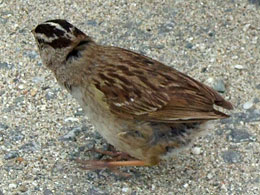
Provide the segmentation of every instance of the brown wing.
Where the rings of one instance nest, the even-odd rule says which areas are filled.
[[[215,104],[227,109],[232,109],[232,104],[226,101],[216,92],[212,89],[180,72],[157,61],[133,52],[119,48],[113,47],[106,47],[107,51],[102,54],[102,61],[96,70],[93,79],[97,88],[105,94],[105,100],[110,107],[111,112],[122,117],[132,119],[140,119],[150,121],[175,122],[182,120],[207,120],[219,118],[224,118],[228,116],[218,111],[214,110],[213,105]]]

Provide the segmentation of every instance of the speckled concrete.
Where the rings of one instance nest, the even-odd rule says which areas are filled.
[[[61,0],[47,1],[19,0],[14,1],[2,0],[0,4],[0,117],[0,194],[117,194],[260,194],[260,43],[260,14],[259,1],[233,0],[227,1],[215,0],[189,1],[181,0],[151,1],[117,0],[109,1],[93,1],[87,0],[65,1]],[[58,86],[52,74],[42,65],[30,30],[39,23],[53,18],[64,18],[77,26],[100,43],[118,46],[142,53],[176,68],[212,86],[223,93],[221,94],[232,102],[235,108],[231,113],[231,118],[216,122],[213,130],[195,142],[192,148],[183,152],[168,162],[162,162],[158,167],[124,168],[123,170],[134,175],[129,179],[121,178],[107,170],[97,171],[87,171],[80,169],[73,159],[77,158],[94,159],[98,155],[86,151],[94,146],[107,147],[106,142],[98,135],[82,113],[80,107],[69,94]]]

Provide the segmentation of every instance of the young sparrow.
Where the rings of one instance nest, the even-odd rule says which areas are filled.
[[[75,97],[94,126],[103,137],[118,150],[128,154],[133,158],[127,161],[92,161],[90,167],[142,166],[157,164],[163,159],[190,144],[192,140],[204,130],[201,126],[210,120],[226,118],[229,116],[214,109],[214,105],[229,109],[233,108],[230,102],[226,101],[215,91],[209,87],[170,67],[148,57],[122,48],[100,45],[96,43],[87,35],[65,20],[57,19],[47,21],[39,25],[32,31],[38,46],[42,61],[54,74],[59,84]]]

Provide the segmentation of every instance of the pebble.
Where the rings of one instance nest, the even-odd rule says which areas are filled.
[[[224,81],[220,79],[216,80],[213,86],[213,90],[214,89],[219,92],[222,93],[224,93],[226,89],[225,86]]]
[[[98,177],[99,176],[98,173],[94,172],[88,172],[87,175],[88,179],[94,181],[92,180],[96,180]],[[94,190],[94,189],[93,188],[93,190]]]
[[[53,192],[52,191],[48,189],[44,189],[43,195],[53,195]]]
[[[254,44],[257,44],[258,42],[258,37],[256,35],[252,40],[253,45]]]
[[[259,123],[260,119],[260,109],[256,110],[252,110],[254,111],[250,112],[248,120],[248,122],[254,122],[258,121]]]
[[[26,143],[20,147],[18,148],[21,150],[25,152],[34,152],[40,150],[40,148],[41,148],[39,144],[34,141],[28,141],[30,142]]]
[[[17,96],[14,100],[14,103],[17,104],[24,101],[24,97],[22,96],[18,97]]]
[[[123,187],[122,190],[123,193],[127,193],[129,190],[129,188],[127,187]]]
[[[212,84],[214,83],[214,78],[210,77],[207,79],[207,83]]]
[[[199,155],[201,152],[201,148],[199,147],[193,147],[192,149],[192,153],[196,155]]]
[[[202,73],[207,72],[207,67],[203,67],[201,70]]]
[[[0,131],[8,129],[8,125],[1,123],[0,124]]]
[[[22,90],[26,87],[22,84],[20,84],[19,86],[18,84],[18,89]]]
[[[162,49],[166,46],[160,44],[159,46],[159,44],[154,46],[154,47],[158,49]]]
[[[245,130],[241,130],[241,129],[239,130],[231,130],[231,133],[227,135],[227,139],[231,141],[236,143],[247,142],[256,141],[256,138],[254,137]]]
[[[7,18],[4,18],[0,16],[0,23],[4,25],[8,22]],[[1,2],[3,2],[2,0]],[[1,193],[0,192],[0,194],[1,194]]]
[[[217,58],[214,57],[210,58],[209,62],[210,61],[212,63],[213,63],[217,60],[215,59]]]
[[[11,151],[9,152],[4,155],[4,159],[7,160],[14,159],[12,158],[17,158],[19,155],[18,151]]]
[[[173,29],[175,24],[172,22],[168,23],[159,25],[158,30],[159,28],[159,33],[161,34],[171,32]]]
[[[258,84],[257,86],[256,84],[256,89],[260,90],[260,84]]]
[[[225,162],[228,163],[236,163],[241,162],[241,155],[238,151],[232,150],[226,150],[228,151],[224,151],[222,154],[222,157]]]
[[[205,45],[203,42],[202,44],[198,44],[198,48],[202,51],[204,51],[206,46]]]
[[[260,99],[258,98],[254,98],[253,103],[256,104],[260,102]]]
[[[69,117],[65,119],[64,122],[79,122],[79,119],[74,117]]]
[[[28,188],[24,185],[22,185],[18,187],[20,192],[24,192],[28,191]]]
[[[76,137],[82,130],[82,128],[81,127],[78,127],[74,128],[65,135],[60,138],[61,141],[76,141]]]
[[[30,92],[30,94],[33,98],[37,93],[37,89],[33,88],[35,89],[32,89]]]
[[[4,90],[0,90],[0,96],[1,96],[6,92]]]
[[[244,69],[244,66],[240,65],[235,65],[234,68],[240,70]]]
[[[39,55],[36,51],[32,50],[31,50],[24,52],[23,55],[29,57],[30,59],[34,59],[38,57]]]
[[[207,179],[211,180],[213,178],[213,174],[212,173],[208,173],[207,175]]]
[[[254,104],[253,105],[253,101],[249,101],[243,104],[243,109],[247,110],[251,108]]]
[[[88,189],[88,193],[86,194],[93,195],[104,195],[109,194],[96,187],[93,186]]]
[[[60,161],[56,161],[54,165],[53,166],[51,171],[53,172],[51,173],[60,173],[64,171],[64,163],[63,165]]]
[[[7,62],[0,62],[0,69],[10,69],[14,66],[12,64],[8,64]]]
[[[215,34],[215,32],[210,32],[207,34],[211,37],[213,37]]]
[[[11,135],[10,138],[13,142],[22,141],[24,138],[25,137],[23,133],[22,133],[17,129],[10,131]]]
[[[44,77],[33,77],[32,80],[32,82],[37,83],[45,82],[43,81],[45,80]]]
[[[51,100],[55,98],[56,96],[56,94],[52,91],[48,91],[45,96],[46,100]]]
[[[10,189],[13,189],[17,187],[17,184],[13,183],[11,183],[8,185]]]
[[[259,0],[248,0],[249,3],[254,4],[259,6],[260,2]]]
[[[88,20],[87,23],[87,25],[93,26],[97,26],[97,22],[94,20]]]
[[[221,120],[221,123],[225,124],[229,125],[227,124],[234,123],[232,124],[240,123],[242,121],[247,123],[252,122],[260,121],[260,109],[254,109],[256,110],[250,109],[246,110],[245,112],[241,112],[232,114],[232,117],[230,118],[225,119]]]
[[[188,49],[192,49],[193,45],[194,44],[188,43],[184,46]]]
[[[81,108],[77,110],[74,114],[75,117],[82,116],[84,115],[84,112]]]
[[[252,24],[245,24],[243,28],[244,33],[245,32],[248,31],[248,30],[251,25]]]

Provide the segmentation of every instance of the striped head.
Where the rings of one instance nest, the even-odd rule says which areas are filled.
[[[58,65],[62,63],[70,51],[81,41],[90,39],[89,37],[77,28],[65,20],[59,19],[54,20],[49,20],[43,23],[38,25],[32,32],[35,38],[42,60],[45,65],[51,69]]]

